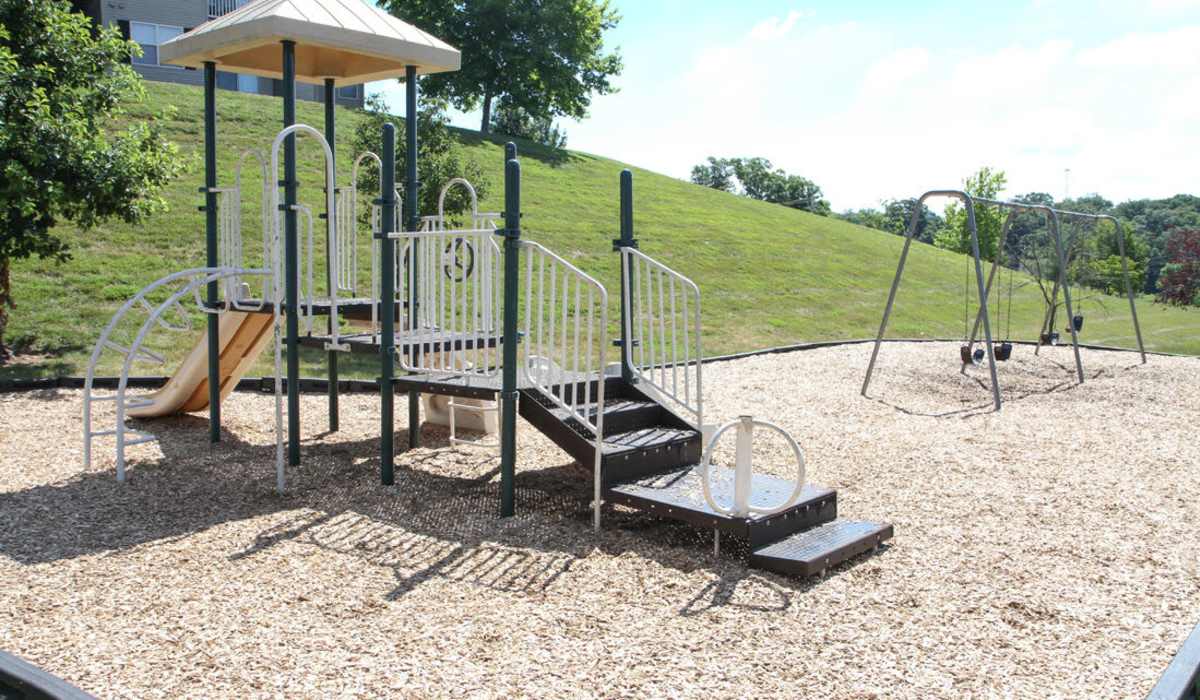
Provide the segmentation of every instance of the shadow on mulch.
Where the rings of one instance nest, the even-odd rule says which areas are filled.
[[[684,572],[709,569],[715,575],[678,614],[687,615],[737,603],[733,595],[740,581],[751,578],[773,590],[777,602],[754,609],[785,610],[793,597],[814,585],[745,569],[744,553],[731,546],[718,562],[710,555],[711,533],[621,508],[605,508],[604,529],[598,536],[591,531],[591,472],[574,463],[516,473],[517,516],[499,519],[498,459],[493,451],[448,450],[445,430],[425,429],[420,450],[397,455],[396,485],[380,486],[377,439],[348,442],[308,442],[300,466],[288,468],[288,492],[281,496],[274,491],[274,444],[251,444],[226,431],[219,446],[207,443],[207,420],[183,415],[152,423],[164,456],[158,460],[129,462],[127,482],[117,484],[113,470],[83,473],[62,482],[0,495],[0,553],[24,565],[44,564],[89,555],[127,552],[148,544],[180,539],[219,525],[287,511],[295,512],[256,534],[252,543],[230,555],[231,560],[250,558],[284,543],[294,542],[393,570],[396,584],[383,598],[397,600],[435,577],[512,593],[538,594],[560,583],[575,563],[596,550],[613,557],[630,552]],[[407,446],[407,431],[398,431],[395,444]]]

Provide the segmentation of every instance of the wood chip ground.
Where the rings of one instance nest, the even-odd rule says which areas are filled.
[[[210,447],[204,418],[188,416],[145,424],[162,440],[132,448],[128,483],[115,483],[111,447],[102,445],[92,471],[80,469],[80,392],[64,391],[0,395],[0,645],[101,697],[820,697],[1143,697],[1200,616],[1200,473],[1196,468],[1200,361],[1155,356],[1143,367],[1132,353],[1084,352],[1087,383],[1073,385],[1069,350],[1018,348],[1000,374],[1007,402],[1001,414],[991,413],[983,368],[960,375],[954,344],[885,345],[870,400],[858,394],[870,347],[861,345],[751,358],[705,367],[709,418],[719,423],[745,412],[780,423],[804,444],[811,481],[837,488],[842,515],[892,521],[897,537],[884,552],[843,566],[823,580],[797,581],[749,570],[735,559],[712,559],[709,535],[627,511],[608,511],[599,536],[589,528],[590,474],[524,423],[519,436],[518,518],[498,520],[498,461],[492,451],[447,446],[445,430],[426,427],[423,448],[399,456],[396,487],[378,485],[378,398],[344,395],[341,433],[324,435],[324,397],[303,397],[304,459],[282,498],[273,492],[272,399],[237,393],[225,404],[225,440]],[[772,440],[755,454],[763,471],[791,473],[783,444]],[[403,410],[399,410],[397,446],[408,444]]]

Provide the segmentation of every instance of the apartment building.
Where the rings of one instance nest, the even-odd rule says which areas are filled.
[[[143,56],[133,59],[133,67],[146,79],[167,82],[201,85],[203,77],[200,71],[161,64],[158,57],[158,45],[209,20],[240,8],[253,0],[72,0],[72,4],[99,24],[118,26],[123,35],[135,41],[142,47]],[[218,71],[217,84],[219,88],[263,95],[282,95],[282,81]],[[364,103],[364,85],[341,87],[337,92],[337,102],[341,105],[361,108]],[[323,87],[299,82],[296,87],[298,99],[323,101]]]

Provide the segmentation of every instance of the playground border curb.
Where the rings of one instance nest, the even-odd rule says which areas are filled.
[[[1190,633],[1147,697],[1147,700],[1182,700],[1195,697],[1197,681],[1200,680],[1200,625],[1197,625]]]
[[[44,698],[56,700],[97,700],[94,696],[83,691],[64,680],[39,668],[20,658],[0,650],[0,696],[9,697],[8,691],[16,691],[13,697],[24,698]]]
[[[808,351],[834,347],[874,343],[874,339],[852,339],[844,340],[818,341],[766,348],[751,351],[703,358],[702,364],[725,362],[755,357]],[[86,380],[82,377],[67,376],[47,378],[20,378],[0,380],[0,394],[27,391],[83,388]],[[263,393],[274,393],[274,381],[272,377],[244,378],[237,383],[236,391]],[[339,393],[378,393],[379,386],[376,380],[339,380],[337,384]],[[154,389],[161,388],[170,378],[163,376],[129,377],[127,388]],[[330,386],[327,379],[301,378],[300,393],[327,393]],[[961,342],[960,338],[886,338],[883,343],[920,343]],[[1137,353],[1136,349],[1086,344],[1080,344],[1080,348],[1099,351]],[[96,388],[117,389],[118,377],[95,377],[93,383]],[[1162,357],[1199,358],[1184,354],[1147,351],[1147,355]],[[1036,346],[1036,342],[1013,340],[1013,345]]]

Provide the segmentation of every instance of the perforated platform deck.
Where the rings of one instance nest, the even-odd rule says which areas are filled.
[[[759,546],[776,540],[798,529],[829,521],[836,517],[836,492],[824,487],[806,484],[797,503],[789,509],[768,518],[735,518],[719,514],[710,508],[704,497],[698,470],[693,465],[616,485],[608,489],[606,498],[611,502],[631,506],[662,516],[682,520],[701,527],[717,528],[748,540],[751,546]],[[753,479],[751,505],[765,507],[780,504],[793,492],[793,482],[762,474],[755,474]],[[712,480],[712,494],[717,503],[725,505],[732,503],[733,487],[733,471],[723,468],[716,471]]]

